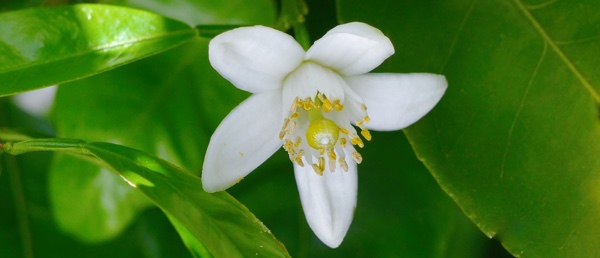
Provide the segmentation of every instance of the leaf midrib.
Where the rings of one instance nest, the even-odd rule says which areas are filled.
[[[586,89],[592,96],[597,104],[600,104],[600,96],[591,84],[575,66],[573,63],[558,46],[554,40],[549,36],[545,30],[541,25],[533,16],[521,1],[522,0],[513,0],[519,9],[528,20],[543,39],[559,57],[565,64],[569,69],[577,78]]]

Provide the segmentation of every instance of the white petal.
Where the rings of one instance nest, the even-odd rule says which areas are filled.
[[[394,53],[394,49],[390,40],[379,30],[367,24],[356,22],[336,26],[320,39],[316,41],[312,47],[307,52],[305,59],[314,61],[336,70],[341,73],[347,75],[354,75],[366,73],[372,70],[378,66],[386,59]]]
[[[366,126],[369,129],[382,131],[397,130],[407,127],[418,120],[426,114],[436,105],[443,95],[447,87],[447,82],[444,76],[440,75],[424,73],[415,73],[411,74],[369,74],[347,77],[346,80],[351,89],[357,93],[364,101],[367,107],[367,112],[371,120]]]
[[[240,89],[254,93],[277,89],[282,87],[283,78],[303,61],[304,51],[300,45],[290,36],[274,29],[261,26],[239,28],[222,33],[210,41],[209,48],[209,59],[212,66],[224,77]]]
[[[346,86],[346,82],[339,74],[334,72],[330,69],[314,63],[312,62],[305,62],[285,79],[283,90],[283,106],[284,110],[289,110],[296,96],[297,97],[302,100],[306,98],[316,98],[317,93],[319,92],[323,94],[329,99],[338,99],[343,102],[344,100],[344,87]]]
[[[294,168],[295,176],[303,208],[308,224],[320,240],[331,248],[336,248],[341,244],[352,221],[357,199],[357,169],[356,162],[347,156],[348,171],[346,172],[338,168],[335,172],[324,171],[323,176],[316,174],[312,167],[306,165],[302,167],[294,163]]]
[[[202,175],[203,189],[208,192],[223,191],[236,183],[261,164],[283,145],[278,135],[282,125],[281,116],[281,91],[252,95],[233,110],[220,124],[211,138],[204,161]]]

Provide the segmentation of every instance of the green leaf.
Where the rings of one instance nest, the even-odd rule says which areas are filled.
[[[203,191],[199,178],[176,167],[164,161],[136,150],[121,146],[107,143],[90,143],[85,146],[91,153],[106,163],[119,173],[127,182],[142,192],[151,199],[173,219],[174,218],[206,246],[215,257],[242,257],[253,255],[268,257],[288,257],[285,247],[275,239],[268,229],[244,206],[226,193],[222,192],[210,194]]]
[[[129,8],[101,5],[80,4],[66,7],[29,9],[3,13],[0,14],[0,90],[0,96],[4,96],[87,77],[174,47],[196,37],[196,30],[184,24],[149,12]]]
[[[58,228],[52,215],[52,208],[48,199],[48,173],[52,159],[52,153],[44,152],[15,156],[0,155],[0,166],[4,169],[0,177],[0,229],[0,257],[112,257],[116,258],[137,257],[186,257],[189,253],[162,211],[158,209],[153,209],[138,215],[139,220],[128,228],[118,237],[109,242],[93,245],[85,244],[73,238]],[[1,98],[0,103],[0,127],[18,128],[24,131],[33,131],[37,128],[44,127],[45,121],[30,117],[10,104],[8,98]],[[0,134],[3,142],[7,140],[6,136],[12,137],[15,133],[6,134],[5,130],[0,130]],[[65,146],[69,142],[62,141]],[[73,211],[80,212],[84,209]]]
[[[33,139],[20,142],[9,142],[2,145],[3,150],[10,154],[17,155],[29,152],[44,151],[53,151],[80,154],[88,157],[92,156],[111,168],[129,185],[143,193],[165,212],[177,227],[185,233],[185,237],[195,237],[194,241],[187,240],[187,244],[200,245],[191,247],[195,254],[202,253],[205,246],[216,257],[244,257],[250,255],[257,255],[269,257],[290,257],[286,249],[254,215],[242,204],[225,192],[211,193],[204,192],[200,178],[175,166],[166,161],[141,151],[115,144],[98,142],[94,143],[85,143],[76,140],[61,138],[53,139]],[[62,148],[70,144],[73,148]]]
[[[600,64],[599,6],[592,1],[457,1],[435,1],[405,2],[377,1],[366,4],[361,1],[340,1],[340,16],[343,21],[362,20],[377,26],[392,39],[398,52],[381,68],[389,72],[432,72],[445,74],[449,82],[447,93],[432,113],[406,131],[415,151],[442,187],[486,235],[499,239],[512,254],[522,257],[600,257],[600,240],[597,236],[600,207],[598,184],[600,180],[600,130],[598,119],[598,93],[600,78],[597,68]]]
[[[60,229],[87,243],[96,243],[112,239],[119,235],[138,215],[143,210],[153,205],[143,194],[132,188],[120,178],[110,171],[84,160],[63,154],[57,154],[53,159],[49,181],[49,190],[51,194],[52,213]],[[55,171],[69,168],[60,173]]]
[[[204,69],[205,65],[197,68],[192,65],[200,59],[207,63],[206,44],[194,41],[182,47],[90,78],[67,84],[61,86],[57,92],[55,112],[53,118],[58,137],[74,137],[91,141],[111,141],[134,147],[162,157],[191,171],[200,171],[201,163],[208,137],[200,119],[204,116],[198,96],[199,87],[193,86],[197,82],[194,75],[202,76],[202,72],[195,73],[192,69]],[[84,163],[71,156],[60,156],[53,165],[51,172],[51,181],[56,187],[51,188],[53,204],[65,208],[55,212],[56,218],[64,229],[81,238],[89,238],[93,234],[97,240],[107,239],[116,235],[115,229],[122,229],[135,219],[134,215],[144,209],[145,205],[133,205],[126,196],[132,195],[133,199],[139,199],[139,193],[125,184],[118,176],[101,172],[102,168],[96,165]],[[79,205],[73,206],[74,201],[85,203],[88,209],[97,211],[89,214],[68,212],[68,210],[77,209]],[[70,187],[61,187],[62,182],[80,182]],[[110,221],[106,221],[109,217],[102,214],[114,214]],[[89,232],[86,228],[96,228],[94,233]],[[120,209],[115,209],[103,204],[104,202]],[[83,100],[82,96],[94,96]],[[101,177],[106,183],[100,183]]]
[[[268,0],[255,0],[251,1],[241,0],[222,0],[218,1],[210,0],[174,0],[170,1],[158,0],[146,0],[142,1],[134,0],[100,0],[99,2],[124,5],[145,9],[158,13],[164,16],[182,21],[192,26],[196,26],[200,24],[248,24],[246,25],[255,24],[272,25],[275,20],[275,2]]]

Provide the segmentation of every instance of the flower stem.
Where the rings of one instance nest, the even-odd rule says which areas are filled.
[[[311,45],[310,36],[308,31],[305,25],[305,23],[295,23],[293,26],[295,37],[296,39],[299,43],[304,49],[304,50],[308,50]]]

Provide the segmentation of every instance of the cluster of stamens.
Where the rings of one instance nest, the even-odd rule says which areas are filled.
[[[283,141],[283,148],[288,152],[290,160],[300,166],[304,167],[303,156],[317,174],[322,175],[325,170],[326,160],[331,172],[335,171],[337,163],[344,171],[348,171],[348,165],[345,159],[345,154],[349,153],[357,163],[362,163],[362,157],[352,146],[364,147],[364,143],[350,124],[349,120],[344,123],[338,121],[334,122],[329,115],[332,112],[342,112],[345,108],[339,99],[330,100],[323,94],[319,92],[314,98],[301,99],[296,97],[291,106],[289,117],[284,119],[284,123],[278,137]],[[369,118],[366,114],[366,105],[360,105],[364,115],[361,120],[355,121],[357,126],[361,128],[361,134],[367,141],[371,141],[371,134],[363,125],[369,122]],[[297,131],[298,127],[303,128]],[[308,124],[304,123],[308,119]]]

